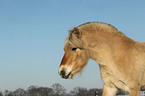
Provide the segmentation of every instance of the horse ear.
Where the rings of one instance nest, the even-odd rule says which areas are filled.
[[[72,32],[79,40],[81,37],[81,33],[78,28],[75,27],[72,31],[74,32]]]

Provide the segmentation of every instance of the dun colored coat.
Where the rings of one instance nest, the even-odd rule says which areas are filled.
[[[129,92],[130,96],[140,96],[140,90],[144,90],[145,88],[145,43],[143,42],[139,42],[127,37],[126,35],[121,32],[120,32],[113,26],[112,25],[98,22],[89,22],[76,27],[72,30],[70,30],[69,34],[66,39],[65,44],[65,48],[64,46],[65,53],[59,68],[59,73],[61,77],[66,79],[73,78],[74,75],[82,70],[85,65],[87,64],[89,59],[93,59],[94,60],[99,64],[101,76],[104,83],[103,94],[103,96],[115,96],[119,88],[120,89]]]

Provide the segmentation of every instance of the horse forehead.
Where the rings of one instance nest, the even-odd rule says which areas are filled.
[[[65,47],[69,42],[69,40],[70,34],[66,37],[65,41],[65,45],[64,43]]]
[[[70,42],[65,42],[64,49],[68,49],[71,48],[76,47],[76,46],[69,43]]]

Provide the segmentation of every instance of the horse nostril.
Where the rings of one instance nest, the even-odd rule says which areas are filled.
[[[61,76],[64,77],[65,77],[65,71],[63,69],[60,73]]]

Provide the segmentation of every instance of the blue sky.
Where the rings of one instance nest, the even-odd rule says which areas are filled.
[[[144,13],[145,5],[145,0],[0,0],[0,67],[0,90],[4,90],[6,89],[10,90],[14,90],[21,87],[25,89],[31,85],[44,86],[49,87],[55,83],[59,83],[65,87],[68,91],[78,86],[89,88],[102,88],[103,84],[101,80],[98,64],[94,60],[90,60],[88,64],[84,69],[80,77],[77,74],[73,80],[65,80],[61,78],[58,74],[58,68],[64,53],[63,48],[65,39],[68,34],[68,30],[76,26],[86,22],[93,21],[98,21],[112,24],[129,37],[139,41],[145,41],[145,11]]]

